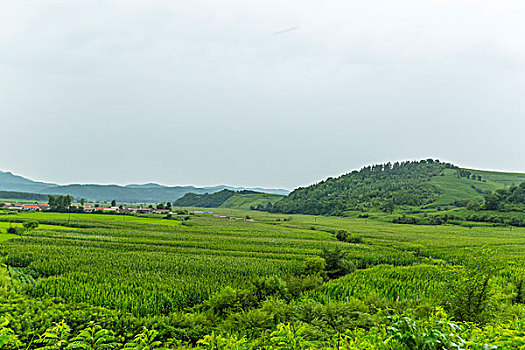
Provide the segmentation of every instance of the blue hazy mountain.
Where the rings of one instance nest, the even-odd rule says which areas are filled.
[[[31,193],[61,195],[70,195],[76,198],[83,198],[94,201],[107,201],[147,203],[166,202],[175,200],[182,197],[187,193],[194,193],[198,194],[213,193],[226,189],[237,191],[242,190],[251,190],[264,193],[279,194],[287,195],[289,191],[281,189],[248,188],[223,185],[207,187],[185,186],[168,186],[155,183],[120,185],[78,184],[59,185],[52,183],[39,182],[8,172],[4,172],[0,171],[0,191],[10,191]]]

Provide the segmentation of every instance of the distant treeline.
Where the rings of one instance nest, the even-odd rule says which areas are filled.
[[[43,201],[47,201],[48,199],[48,195],[32,193],[19,192],[9,191],[0,191],[0,198],[5,199],[11,199],[26,200]]]
[[[496,226],[506,226],[525,227],[525,218],[515,217],[517,216],[507,216],[503,214],[496,215],[492,214],[459,214],[457,215],[449,214],[444,215],[424,216],[410,216],[404,215],[396,217],[392,220],[392,223],[397,224],[424,225],[440,225],[444,224],[465,225],[465,222],[490,223]]]
[[[331,178],[310,186],[296,189],[288,196],[276,203],[258,207],[257,209],[271,212],[312,214],[317,215],[344,215],[344,211],[355,210],[381,209],[390,213],[396,205],[406,205],[417,206],[429,204],[437,200],[441,190],[430,182],[431,177],[439,175],[444,169],[459,169],[452,164],[439,162],[439,160],[428,159],[426,160],[390,163],[368,166],[361,169],[336,178]]]
[[[201,194],[189,193],[185,194],[182,198],[177,199],[173,204],[174,206],[185,207],[203,207],[214,208],[219,207],[227,200],[236,194],[260,194],[260,192],[252,191],[248,190],[236,191],[225,189],[224,190],[217,192],[209,194],[210,193]]]

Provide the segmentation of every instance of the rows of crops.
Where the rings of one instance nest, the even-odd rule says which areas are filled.
[[[336,280],[326,283],[319,292],[310,293],[309,296],[316,299],[325,300],[329,298],[333,300],[344,300],[350,297],[355,297],[360,299],[364,299],[372,295],[376,295],[380,297],[395,301],[416,301],[427,299],[432,299],[438,296],[442,293],[446,281],[453,276],[451,270],[443,266],[429,265],[421,265],[406,267],[396,267],[385,265],[376,266],[366,270],[360,270]]]
[[[20,213],[0,216],[0,225],[21,227],[24,221],[39,221],[39,228],[22,231],[18,236],[9,235],[0,246],[1,258],[28,295],[36,300],[63,301],[68,305],[86,305],[103,308],[142,319],[131,323],[138,325],[165,317],[165,337],[180,337],[194,343],[204,335],[211,333],[216,322],[224,322],[223,331],[235,324],[248,332],[270,326],[269,319],[288,321],[303,317],[301,327],[322,327],[322,331],[311,333],[312,340],[335,335],[329,320],[324,326],[315,324],[312,312],[319,313],[318,317],[328,317],[326,312],[353,312],[342,318],[345,327],[369,326],[378,320],[373,299],[378,298],[383,306],[398,308],[427,302],[437,306],[447,283],[455,279],[455,264],[461,264],[467,250],[487,246],[495,251],[494,259],[499,268],[492,287],[498,298],[512,304],[516,299],[517,276],[523,275],[523,248],[525,244],[525,229],[483,226],[477,227],[392,225],[390,215],[377,213],[365,220],[354,217],[342,218],[283,215],[219,209],[219,213],[239,218],[250,215],[256,222],[214,217],[210,215],[190,215],[190,219],[182,221],[164,219],[160,216],[138,217],[115,215],[40,213]],[[317,286],[319,276],[313,279],[305,275],[305,263],[320,254],[323,249],[341,249],[355,271]],[[346,230],[360,241],[352,243],[340,242],[336,238],[337,230]],[[288,311],[283,310],[282,302],[261,304],[265,289],[270,298],[283,298],[289,301]],[[192,316],[192,312],[208,309],[216,311]],[[131,326],[133,333],[141,329]],[[53,320],[60,320],[60,313]]]
[[[495,232],[485,228],[473,229],[450,227],[448,232],[439,232],[433,227],[399,227],[379,221],[362,221],[328,218],[296,217],[290,222],[275,221],[275,217],[262,216],[257,223],[194,216],[186,226],[174,220],[107,215],[39,213],[2,216],[3,221],[39,220],[56,226],[45,225],[3,245],[1,250],[9,265],[19,267],[37,280],[30,292],[37,297],[48,296],[128,311],[138,315],[165,314],[201,303],[225,285],[241,286],[254,277],[278,275],[283,277],[300,274],[304,258],[317,254],[321,248],[340,248],[347,252],[347,257],[359,270],[385,263],[389,266],[359,271],[324,287],[323,294],[333,297],[362,296],[372,291],[391,298],[425,295],[432,284],[427,282],[437,279],[434,275],[427,276],[430,268],[435,273],[435,267],[395,269],[391,266],[411,266],[423,261],[429,256],[454,259],[460,253],[452,248],[483,245],[491,242],[496,248],[503,240],[506,244],[500,247],[508,255],[518,252],[525,241],[525,236],[513,234],[513,238],[509,240],[508,231]],[[344,227],[364,238],[363,244],[347,244],[336,241],[330,232]]]
[[[1,248],[8,265],[19,268],[36,278],[36,282],[29,292],[36,297],[60,297],[72,302],[85,302],[95,305],[131,312],[138,316],[165,314],[201,303],[226,285],[236,287],[241,286],[254,277],[279,275],[284,277],[299,274],[305,257],[317,254],[322,247],[339,247],[348,251],[348,256],[359,266],[365,266],[386,263],[409,265],[417,261],[413,254],[393,249],[385,249],[365,244],[348,246],[334,239],[330,233],[323,231],[230,220],[214,220],[208,217],[194,217],[186,227],[176,221],[157,218],[139,218],[104,215],[78,215],[46,214],[21,214],[8,218],[14,220],[34,219],[61,225],[59,230],[49,229],[43,226],[37,230],[24,233],[22,237],[10,241]],[[75,226],[75,230],[67,230],[68,225]]]
[[[239,285],[252,276],[263,276],[295,273],[303,254],[315,251],[306,244],[294,250],[294,245],[301,245],[294,239],[262,249],[257,249],[256,239],[244,245],[236,243],[236,239],[229,236],[211,239],[205,235],[192,238],[194,232],[180,234],[167,228],[163,231],[157,226],[149,241],[144,237],[148,235],[147,229],[129,226],[124,234],[122,228],[102,230],[96,229],[83,233],[75,231],[38,231],[27,233],[22,237],[11,241],[3,248],[9,265],[23,267],[38,279],[31,292],[35,296],[61,297],[74,302],[84,302],[132,312],[138,315],[163,314],[197,304],[206,299],[223,285]],[[280,249],[284,253],[279,256]]]

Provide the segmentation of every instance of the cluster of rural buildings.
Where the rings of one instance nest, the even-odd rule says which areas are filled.
[[[46,203],[29,204],[21,203],[4,203],[4,208],[6,209],[19,210],[26,210],[39,211],[44,210],[49,208],[49,205]]]
[[[176,214],[167,209],[158,209],[146,207],[127,207],[117,206],[105,207],[89,205],[83,205],[84,212],[125,213],[129,213],[133,214],[137,213]],[[18,210],[37,211],[47,210],[50,207],[48,203],[38,203],[34,204],[18,203],[4,203],[4,209]],[[243,220],[249,222],[254,222],[255,220],[248,218],[243,218],[220,215],[213,215],[213,212],[196,210],[192,214],[209,214],[216,218],[232,219],[237,220]]]
[[[170,211],[165,209],[161,210],[152,208],[142,207],[134,208],[136,207],[119,207],[115,206],[109,207],[105,207],[89,205],[83,205],[84,212],[113,212],[142,213],[167,213]],[[4,203],[3,209],[19,210],[36,211],[46,210],[50,207],[48,203],[38,203],[34,204],[20,203]]]
[[[96,211],[107,212],[114,212],[137,213],[157,213],[161,214],[170,212],[170,210],[164,209],[157,209],[145,207],[120,207],[116,206],[108,207],[104,207],[88,205],[84,205],[83,208],[85,212],[92,212]]]

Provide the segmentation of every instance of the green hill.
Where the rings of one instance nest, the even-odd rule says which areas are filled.
[[[261,205],[266,205],[269,203],[274,203],[282,199],[282,195],[262,193],[248,190],[236,191],[226,189],[221,191],[213,193],[198,194],[194,193],[188,193],[174,202],[174,206],[187,207],[227,208],[244,209],[248,209]]]
[[[220,205],[221,208],[246,209],[250,209],[256,207],[260,205],[266,205],[269,203],[273,203],[277,202],[283,198],[283,195],[262,193],[247,193],[243,194],[241,193],[237,193]]]
[[[397,206],[438,206],[455,204],[462,201],[482,201],[484,196],[502,188],[508,187],[525,181],[525,174],[485,171],[461,168],[449,163],[443,163],[437,160],[428,159],[419,161],[388,163],[368,166],[336,178],[329,178],[316,184],[295,190],[277,203],[257,208],[271,212],[290,213],[298,213],[320,215],[344,215],[345,212],[355,210],[383,210],[388,211]]]

